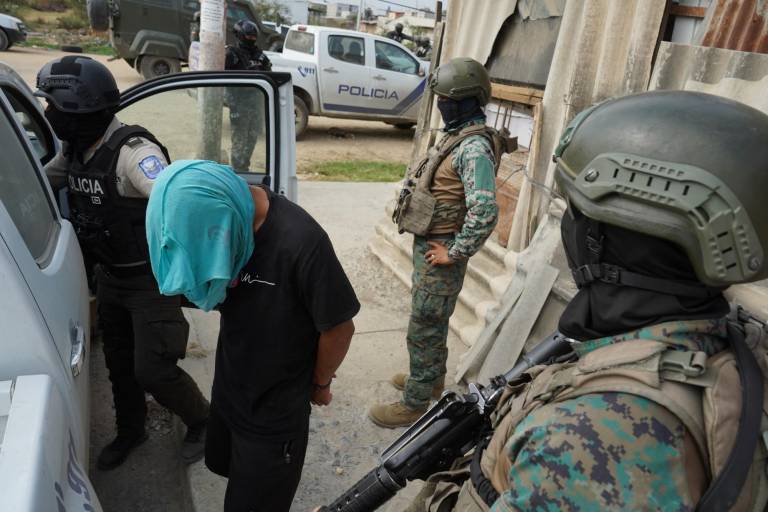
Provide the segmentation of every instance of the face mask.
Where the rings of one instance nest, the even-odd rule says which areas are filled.
[[[450,131],[455,129],[472,119],[484,115],[477,99],[473,97],[460,100],[453,100],[449,98],[439,97],[437,105],[445,125],[446,130]]]
[[[115,116],[107,110],[84,114],[76,114],[63,112],[50,105],[45,111],[45,115],[57,137],[61,140],[71,144],[76,151],[80,152],[86,150],[102,137]]]

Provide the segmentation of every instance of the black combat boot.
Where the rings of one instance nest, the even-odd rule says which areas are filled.
[[[207,419],[194,426],[188,427],[181,449],[181,457],[183,462],[187,464],[191,464],[202,459],[205,452],[205,447]]]
[[[135,435],[119,433],[115,439],[109,444],[103,448],[97,460],[97,468],[101,470],[110,470],[116,468],[124,462],[132,450],[147,440],[149,436],[143,431],[139,436]]]

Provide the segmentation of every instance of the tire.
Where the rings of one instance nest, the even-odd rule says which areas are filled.
[[[109,6],[107,0],[86,0],[86,8],[89,21],[91,28],[98,31],[106,31],[109,27]]]
[[[139,72],[146,81],[156,77],[180,72],[181,67],[179,59],[167,57],[155,56],[143,56],[139,63]]]
[[[62,45],[61,47],[60,45],[60,50],[64,52],[75,53],[83,53],[83,51],[82,47],[78,46],[68,45]]]
[[[305,102],[301,97],[294,95],[295,128],[296,139],[299,140],[303,135],[307,127],[309,114],[309,110]]]
[[[409,130],[415,126],[415,123],[395,123],[393,126],[398,129],[403,130]]]
[[[9,39],[4,30],[0,29],[0,51],[4,51],[8,50],[11,46],[9,40]]]

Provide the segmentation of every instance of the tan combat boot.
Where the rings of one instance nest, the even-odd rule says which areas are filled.
[[[397,373],[390,379],[390,383],[398,390],[402,391],[405,389],[405,385],[408,378],[408,375],[404,373]],[[432,399],[438,400],[444,391],[444,387],[445,377],[443,376],[435,382],[432,393]]]
[[[378,404],[373,406],[369,411],[369,417],[377,426],[388,428],[406,427],[412,424],[426,412],[426,407],[419,409],[411,409],[400,402],[396,402],[391,404]]]

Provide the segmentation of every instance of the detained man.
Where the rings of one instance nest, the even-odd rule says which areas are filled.
[[[148,204],[146,225],[152,268],[163,294],[181,294],[205,312],[217,307],[221,314],[205,459],[209,470],[228,478],[224,507],[225,512],[262,510],[288,511],[298,485],[307,445],[310,404],[328,405],[332,399],[331,382],[346,354],[354,331],[353,318],[361,307],[324,230],[301,207],[261,186],[250,186],[229,167],[208,161],[177,161],[161,173]]]

